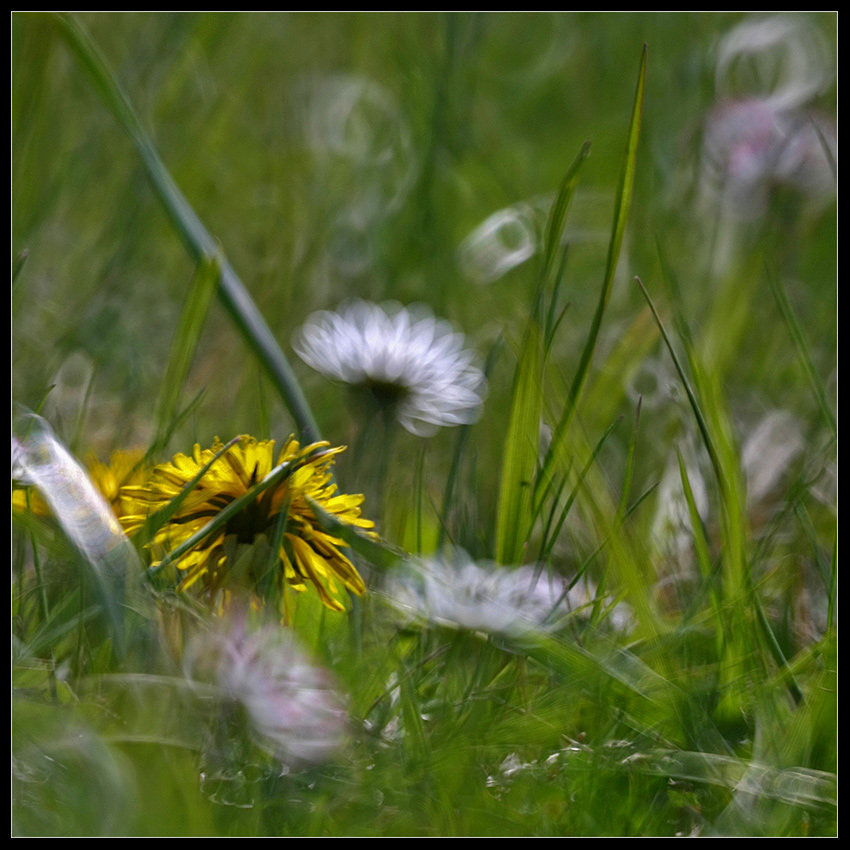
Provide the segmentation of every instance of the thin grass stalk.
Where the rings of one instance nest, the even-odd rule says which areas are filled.
[[[437,549],[438,553],[442,551],[449,531],[448,525],[449,517],[453,504],[455,490],[461,466],[461,461],[472,429],[472,424],[465,424],[458,427],[458,435],[452,460],[446,483],[441,513],[439,513],[440,521]],[[504,344],[504,338],[500,335],[487,354],[483,370],[485,378],[489,379],[499,354]]]
[[[543,470],[548,474],[552,464],[561,451],[561,447],[576,410],[577,404],[589,370],[605,311],[607,306],[622,244],[633,192],[638,144],[645,84],[647,51],[645,45],[642,53],[634,102],[624,157],[616,195],[614,217],[609,243],[605,272],[597,306],[586,341],[568,396],[564,411],[556,426]]]
[[[558,538],[565,521],[576,498],[583,486],[586,477],[605,443],[620,420],[616,420],[611,423],[595,445],[587,461],[577,476],[575,484],[567,499],[551,537],[549,548],[545,553],[541,550],[541,562],[545,562],[551,553],[551,549]]]
[[[426,447],[427,443],[423,440],[421,443],[417,459],[415,474],[414,496],[415,500],[415,531],[416,553],[420,556],[423,552],[423,536],[424,488],[424,471]]]
[[[677,373],[685,391],[704,443],[708,452],[715,474],[722,489],[725,488],[724,480],[720,466],[714,442],[709,433],[707,425],[699,404],[682,365],[652,300],[640,279],[635,278],[648,304],[672,360]]]
[[[627,509],[634,468],[634,460],[638,433],[639,429],[641,408],[642,404],[642,395],[638,400],[635,416],[635,422],[630,439],[627,456],[622,493],[620,503],[618,509],[618,520],[622,521]]]
[[[542,343],[536,322],[532,319],[527,326],[518,356],[518,363],[511,394],[511,404],[507,436],[505,440],[496,529],[496,560],[501,564],[514,563],[523,559],[523,548],[529,535],[534,518],[533,490],[539,456],[539,442],[540,420],[543,402],[542,382],[543,376],[543,358]]]
[[[832,432],[833,436],[837,436],[837,419],[831,405],[828,401],[824,387],[815,367],[810,348],[806,340],[804,332],[790,303],[784,289],[775,272],[769,269],[767,275],[772,293],[794,342],[803,365],[807,379],[823,419]]]
[[[173,423],[178,417],[178,405],[181,390],[187,376],[196,350],[212,296],[219,286],[221,271],[218,257],[202,256],[197,265],[180,317],[162,383],[160,394],[155,411],[155,445],[164,445]]]
[[[585,161],[589,154],[591,145],[590,141],[585,141],[562,181],[549,215],[544,243],[544,260],[542,269],[541,280],[546,281],[550,274],[559,251],[565,219],[575,193],[581,171]]]

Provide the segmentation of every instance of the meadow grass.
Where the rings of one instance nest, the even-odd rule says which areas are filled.
[[[91,14],[78,16],[13,14],[13,475],[13,831],[14,835],[234,835],[823,836],[836,834],[836,212],[834,198],[835,16],[444,14]],[[354,298],[429,308],[383,308],[410,331],[391,348],[376,340],[358,362],[393,359],[424,328],[443,341],[436,364],[454,368],[482,403],[476,422],[459,403],[412,433],[391,380],[360,394],[311,370],[293,353],[292,338],[311,314]],[[261,442],[295,434],[304,453],[279,459]],[[159,476],[163,500],[151,497],[150,469],[180,453],[190,456]],[[138,448],[120,475],[94,460]],[[440,317],[466,335],[449,344]],[[213,480],[219,500],[195,498]]]

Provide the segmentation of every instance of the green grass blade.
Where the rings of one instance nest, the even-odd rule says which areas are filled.
[[[833,434],[837,436],[837,419],[827,398],[825,389],[815,367],[811,352],[801,326],[782,286],[775,273],[768,271],[768,278],[773,295],[796,346],[812,391],[814,395],[823,418]]]
[[[554,538],[551,537],[553,527],[556,523],[556,517],[558,513],[558,507],[564,490],[568,482],[569,470],[567,474],[556,486],[546,487],[546,494],[553,490],[553,496],[552,503],[542,530],[540,548],[536,569],[537,574],[541,573],[552,546],[554,546]]]
[[[682,365],[652,300],[640,279],[635,278],[649,306],[675,367],[677,373],[687,396],[703,440],[710,457],[715,473],[722,484],[723,478],[714,442],[709,433],[707,424],[702,412],[695,393],[686,375]]]
[[[156,410],[156,443],[160,443],[177,416],[180,393],[192,362],[211,299],[219,284],[221,269],[218,258],[203,256],[198,263],[180,318],[162,384]]]
[[[562,510],[556,526],[549,539],[548,550],[541,552],[540,561],[544,563],[551,553],[551,549],[557,540],[569,512],[581,488],[588,473],[595,462],[598,455],[608,438],[620,420],[615,420],[608,427],[597,442],[590,456],[578,476],[575,484]]]
[[[421,555],[423,550],[424,474],[426,444],[423,442],[419,450],[416,466],[414,489],[415,497],[414,514],[415,524],[416,554]]]
[[[585,141],[563,180],[549,215],[544,243],[544,261],[542,275],[544,281],[548,278],[559,250],[564,223],[569,207],[574,196],[580,174],[585,161],[589,154],[591,145],[589,141]]]
[[[167,212],[191,256],[196,260],[221,255],[218,246],[179,189],[164,165],[128,99],[96,45],[74,16],[62,14],[53,18],[76,59],[109,111],[130,137]],[[320,433],[308,403],[281,348],[242,282],[226,260],[222,259],[219,295],[226,310],[256,356],[260,360],[296,422],[303,441],[309,443],[320,439]]]
[[[568,396],[564,411],[555,429],[545,465],[548,469],[558,454],[575,412],[579,398],[589,370],[605,311],[607,306],[623,240],[634,187],[637,148],[639,139],[646,72],[646,46],[644,46],[640,66],[633,108],[615,204],[614,218],[609,242],[605,273],[598,303],[578,366]]]
[[[542,407],[542,381],[543,355],[539,331],[533,321],[527,328],[521,348],[513,385],[508,430],[505,442],[496,530],[496,560],[503,564],[521,562],[523,555],[523,549],[533,521],[533,490],[539,459],[539,436]]]
[[[747,676],[762,673],[754,669],[766,662],[764,657],[751,651],[752,645],[758,645],[752,622],[752,614],[759,604],[753,593],[746,543],[745,503],[739,458],[717,376],[707,374],[698,361],[692,346],[686,344],[695,384],[705,403],[704,413],[654,305],[641,281],[637,279],[658,326],[686,393],[711,461],[719,492],[719,508],[721,524],[723,600],[728,604],[719,623],[719,632],[723,638],[723,651],[719,671],[721,695],[715,715],[725,723],[737,723],[749,697],[744,686]]]
[[[683,489],[687,505],[690,520],[695,557],[702,576],[704,588],[708,591],[711,601],[716,623],[718,644],[722,644],[721,637],[723,620],[719,590],[714,568],[711,557],[709,544],[693,493],[685,463],[677,449],[677,457]]]
[[[441,511],[437,547],[437,552],[442,551],[449,529],[449,517],[454,504],[454,497],[464,451],[466,447],[472,426],[470,423],[458,427],[457,440],[446,484]],[[489,351],[483,369],[485,377],[489,380],[498,356],[501,352],[504,345],[504,338],[500,335]]]
[[[659,482],[654,482],[639,496],[631,506],[629,506],[623,515],[623,520],[627,519],[658,487]]]
[[[618,516],[621,522],[627,510],[634,468],[634,462],[635,452],[640,421],[640,417],[642,402],[642,397],[639,397],[635,416],[635,422],[629,442],[623,488],[620,504],[618,510]]]
[[[713,571],[709,546],[690,483],[688,473],[681,453],[677,450],[677,457],[684,494],[686,500],[692,533],[695,557],[704,581],[709,581]]]

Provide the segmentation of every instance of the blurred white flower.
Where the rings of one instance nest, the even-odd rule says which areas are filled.
[[[389,577],[384,589],[387,597],[395,607],[415,620],[424,620],[448,627],[515,636],[530,632],[550,629],[559,626],[564,617],[592,602],[595,589],[579,584],[570,589],[568,580],[561,576],[535,575],[535,568],[528,565],[516,568],[472,562],[460,549],[450,559],[436,558],[407,565]],[[618,605],[612,613],[612,619],[616,627],[624,626],[629,616],[624,606]]]
[[[293,85],[291,96],[298,111],[293,117],[293,126],[300,127],[308,147],[318,160],[316,189],[326,200],[331,214],[326,245],[327,257],[339,274],[350,277],[364,274],[373,262],[375,234],[381,231],[382,224],[399,209],[415,181],[416,164],[410,128],[396,97],[389,89],[366,77],[342,74],[318,74],[303,77]]]
[[[468,234],[458,248],[458,261],[466,277],[477,284],[490,284],[525,262],[543,249],[547,221],[556,195],[552,193],[533,197],[494,212]],[[572,251],[581,246],[595,252],[601,248],[606,250],[609,237],[611,206],[608,194],[580,188],[573,197],[561,239],[561,245],[569,245]]]
[[[716,74],[717,93],[722,97],[750,96],[760,99],[770,109],[780,111],[797,108],[809,102],[824,90],[833,77],[832,61],[828,44],[822,34],[803,15],[750,18],[738,25],[723,37],[718,47]]]
[[[489,283],[499,278],[511,269],[523,263],[538,251],[542,227],[546,216],[527,203],[519,203],[495,212],[465,238],[458,251],[460,264],[466,276],[478,283]]]
[[[300,762],[318,763],[327,760],[345,744],[347,729],[347,711],[329,672],[312,665],[297,644],[291,631],[277,624],[271,624],[249,631],[242,616],[237,614],[230,618],[215,621],[217,630],[197,636],[183,658],[189,680],[210,678],[221,696],[243,706],[251,724],[252,737],[259,747],[285,763]]]
[[[406,308],[392,301],[381,305],[360,300],[345,302],[336,312],[322,311],[312,314],[296,333],[293,342],[294,349],[308,365],[327,376],[369,391],[382,408],[391,410],[406,429],[419,436],[431,436],[441,427],[468,424],[476,420],[486,389],[486,380],[478,366],[475,352],[463,348],[464,336],[454,330],[448,321],[436,319],[425,305],[412,305]]]
[[[812,101],[826,89],[834,77],[834,61],[823,35],[801,15],[752,18],[727,33],[718,46],[716,80],[719,101],[705,121],[703,154],[703,187],[734,218],[750,218],[763,213],[776,186],[791,186],[807,199],[819,202],[831,198],[835,191],[834,163],[837,131],[832,120],[811,110]]]
[[[748,436],[744,444],[742,454],[742,462],[747,481],[747,497],[751,507],[766,498],[776,486],[790,465],[805,447],[802,427],[788,411],[774,410],[765,415]]]

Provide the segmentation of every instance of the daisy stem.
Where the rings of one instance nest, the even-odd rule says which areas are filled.
[[[396,430],[396,421],[394,412],[372,403],[372,399],[364,398],[362,423],[355,439],[354,458],[359,489],[363,492],[368,503],[380,507],[382,518],[385,518],[384,505],[384,496]]]
[[[44,624],[49,621],[49,606],[41,566],[41,560],[37,541],[33,532],[30,536],[33,556],[33,561],[39,593],[39,599]],[[51,697],[54,702],[58,702],[58,696],[55,675],[55,658],[52,648],[50,654],[50,665],[48,673],[48,678]],[[31,496],[31,489],[27,488],[26,495],[28,512],[32,513]]]

